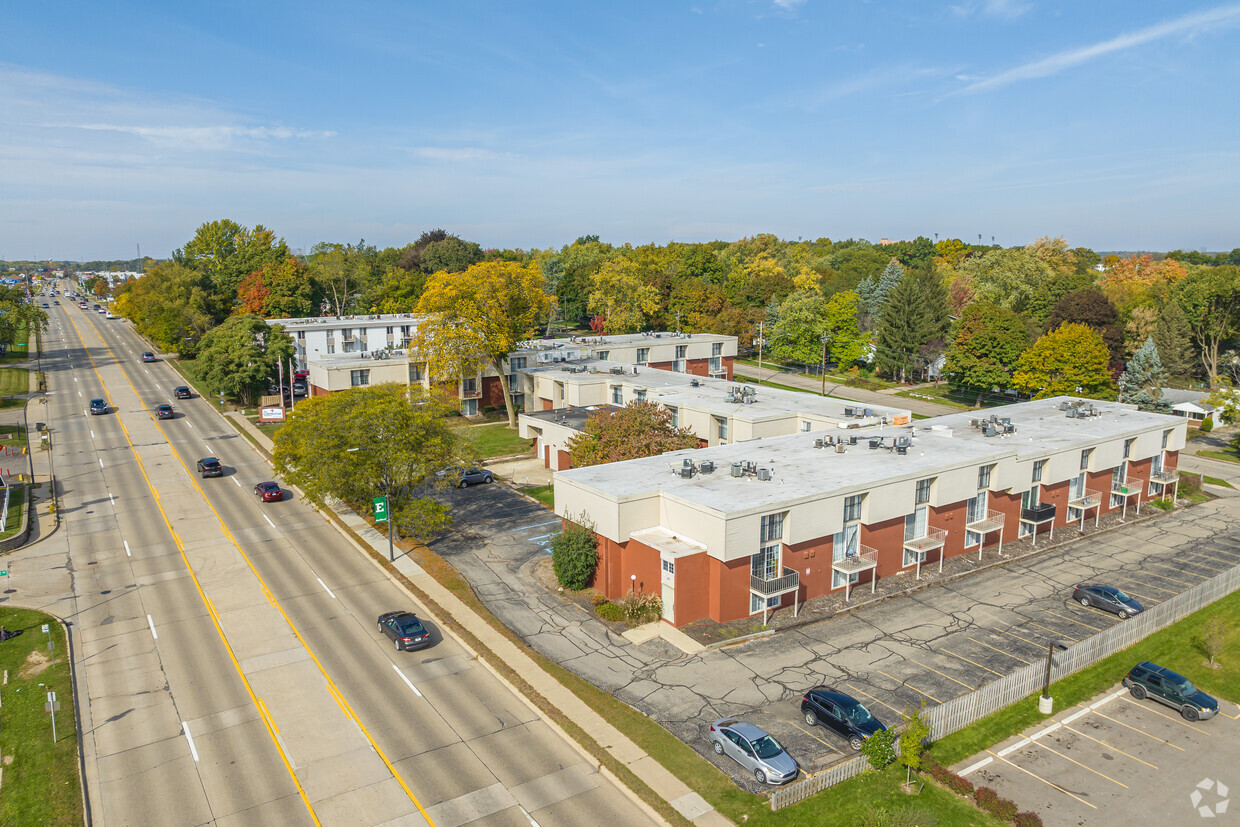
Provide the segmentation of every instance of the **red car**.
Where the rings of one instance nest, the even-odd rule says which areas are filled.
[[[260,497],[263,502],[282,501],[284,494],[277,482],[260,482],[254,489],[254,493]]]

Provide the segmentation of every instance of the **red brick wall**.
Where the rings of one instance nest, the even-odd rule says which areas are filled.
[[[889,576],[897,572],[903,567],[904,517],[896,517],[878,524],[862,526],[860,542],[877,550],[879,576]]]
[[[680,627],[692,622],[710,617],[710,591],[708,587],[710,580],[710,557],[705,552],[695,555],[677,558],[675,562],[676,570],[676,589],[674,609],[674,625]]]
[[[1004,514],[1004,525],[1001,531],[992,532],[984,539],[983,548],[998,547],[1001,535],[1003,541],[1014,541],[1018,538],[1021,495],[1017,493],[992,491],[988,496],[989,510],[997,511]]]
[[[1169,471],[1178,469],[1178,451],[1166,451],[1164,459],[1164,470]]]
[[[1142,480],[1139,497],[1134,499],[1130,504],[1135,504],[1138,500],[1142,502],[1149,500],[1149,483],[1152,466],[1152,457],[1140,460],[1130,460],[1128,467],[1128,476],[1137,478]]]
[[[964,501],[954,504],[937,508],[931,506],[928,522],[931,527],[945,529],[947,533],[943,554],[945,559],[957,556],[965,552],[965,546],[967,505]],[[931,555],[927,554],[928,560]]]
[[[562,450],[557,450],[557,461],[556,470],[566,470],[572,467],[569,452]]]
[[[1086,488],[1100,493],[1101,497],[1100,514],[1106,514],[1113,510],[1110,505],[1112,471],[1108,469],[1104,471],[1086,472]]]
[[[711,571],[710,610],[711,615],[721,622],[749,617],[749,581],[751,566],[750,557],[743,557],[727,563],[722,562],[712,557],[708,559]]]
[[[635,585],[637,591],[657,594],[661,593],[660,570],[660,557],[657,551],[634,540],[618,543],[598,534],[599,561],[592,585],[612,600],[619,600],[626,596]],[[634,584],[630,577],[634,574],[638,575]]]
[[[705,377],[709,377],[709,359],[688,359],[686,362],[686,372],[692,375]]]
[[[1067,518],[1069,494],[1069,481],[1042,485],[1039,503],[1055,505],[1056,509],[1055,516],[1051,524],[1057,528],[1067,524]],[[1043,528],[1049,532],[1050,528]]]
[[[784,546],[782,556],[785,566],[798,572],[800,584],[799,599],[803,601],[827,594],[830,590],[832,578],[831,570],[833,537],[828,536],[797,544]],[[785,596],[790,605],[792,601],[792,594]]]
[[[540,404],[540,410],[545,411],[549,411],[553,410],[553,404],[552,400],[540,397],[538,400]]]
[[[309,396],[325,396],[330,394],[330,391],[312,384],[308,384],[309,392]]]

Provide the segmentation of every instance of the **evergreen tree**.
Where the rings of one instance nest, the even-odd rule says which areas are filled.
[[[930,266],[905,275],[887,294],[876,332],[876,364],[885,374],[903,379],[916,371],[928,368],[943,352],[949,325],[946,288]]]
[[[1192,336],[1182,309],[1176,302],[1168,301],[1162,309],[1161,314],[1152,335],[1162,366],[1171,377],[1187,377],[1193,373],[1196,363],[1191,344]]]
[[[904,268],[893,258],[878,277],[868,276],[858,284],[856,291],[861,298],[861,322],[863,329],[869,329],[880,319],[888,295],[897,285],[905,273]]]
[[[1128,360],[1126,369],[1119,378],[1119,401],[1137,405],[1142,411],[1171,414],[1171,404],[1162,398],[1162,388],[1166,381],[1166,372],[1162,365],[1154,339],[1150,337],[1134,354],[1132,358]]]

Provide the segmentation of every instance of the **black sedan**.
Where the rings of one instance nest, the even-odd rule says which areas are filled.
[[[109,408],[106,402],[103,398],[92,398],[89,403],[89,410],[91,415],[108,414]]]
[[[854,698],[829,687],[820,685],[808,690],[802,698],[801,711],[807,724],[813,726],[821,724],[831,729],[846,739],[854,750],[860,750],[865,739],[876,732],[886,729],[885,725],[872,715],[866,707]]]
[[[197,469],[202,477],[218,477],[223,476],[223,467],[221,463],[217,458],[211,457],[205,457],[197,461]]]
[[[192,397],[191,391],[188,386],[178,386],[174,388],[175,399],[188,399]]]
[[[381,633],[392,639],[397,650],[410,651],[427,647],[431,643],[430,633],[415,614],[405,611],[396,611],[383,614],[378,617],[378,628]]]
[[[1121,620],[1136,615],[1143,611],[1141,604],[1135,599],[1116,587],[1101,585],[1077,585],[1071,599],[1086,607],[1093,606],[1116,614]]]
[[[174,418],[174,408],[169,404],[157,404],[155,411],[156,417],[159,419],[169,419]]]
[[[264,502],[282,501],[284,497],[284,493],[277,482],[271,481],[258,483],[254,488],[254,493]]]

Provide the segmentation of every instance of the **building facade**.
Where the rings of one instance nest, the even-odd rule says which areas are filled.
[[[1183,418],[1146,413],[1128,405],[1062,397],[990,409],[985,417],[965,412],[866,432],[834,427],[555,473],[555,513],[566,519],[588,517],[598,537],[600,558],[594,585],[610,598],[620,599],[632,588],[659,593],[664,603],[664,620],[677,626],[707,618],[722,622],[744,618],[834,592],[862,588],[885,576],[920,577],[922,569],[959,555],[992,553],[1006,541],[1081,527],[1102,514],[1134,511],[1149,498],[1171,493],[1178,481],[1176,466],[1187,428]]]

